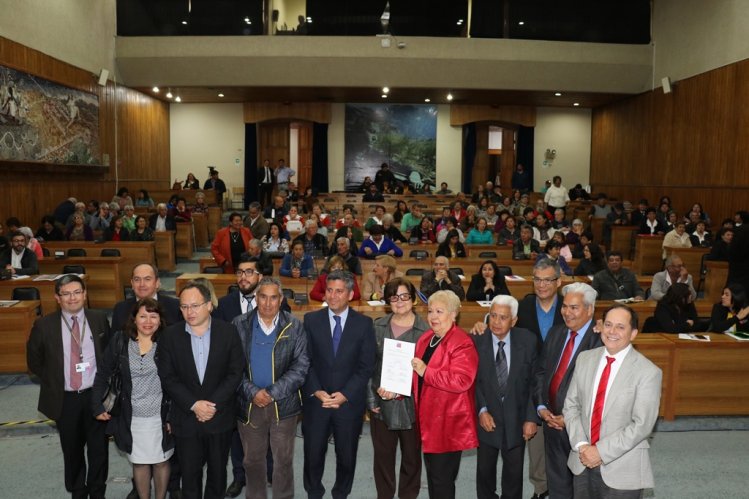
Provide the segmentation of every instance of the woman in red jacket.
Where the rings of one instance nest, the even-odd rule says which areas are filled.
[[[243,226],[242,216],[238,213],[232,212],[229,217],[229,226],[221,229],[217,233],[211,245],[211,252],[218,266],[222,267],[227,274],[234,274],[236,265],[239,263],[241,254],[247,251],[249,242],[252,237],[250,230]]]
[[[420,431],[430,498],[455,498],[455,481],[458,474],[462,451],[478,447],[475,404],[475,382],[478,366],[478,356],[472,340],[455,322],[460,306],[460,299],[451,291],[438,291],[429,297],[427,321],[432,329],[423,334],[418,341],[412,365],[414,370],[413,387],[417,423]]]

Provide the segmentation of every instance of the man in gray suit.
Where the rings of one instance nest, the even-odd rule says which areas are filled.
[[[623,305],[615,305],[606,312],[601,336],[605,346],[580,353],[563,409],[571,448],[567,465],[574,474],[574,496],[581,499],[610,497],[625,498],[642,498],[643,488],[652,488],[654,483],[647,442],[658,416],[661,390],[662,371],[630,345],[638,333],[636,312]]]

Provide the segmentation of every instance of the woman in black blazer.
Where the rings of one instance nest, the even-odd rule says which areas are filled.
[[[505,281],[505,277],[499,270],[495,262],[491,260],[487,260],[481,264],[478,274],[473,275],[467,292],[466,299],[470,301],[489,301],[498,295],[510,295]]]
[[[666,294],[661,300],[656,307],[654,316],[655,320],[655,331],[659,332],[674,333],[684,333],[700,330],[696,327],[697,321],[697,315],[695,307],[691,300],[691,290],[685,283],[675,283],[670,286]],[[645,332],[654,332],[652,331],[642,331]]]
[[[747,298],[746,292],[741,284],[731,283],[723,289],[721,302],[714,304],[712,311],[709,331],[721,333],[728,331],[749,331],[749,301]]]

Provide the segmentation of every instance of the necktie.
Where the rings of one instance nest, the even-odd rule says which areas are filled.
[[[335,326],[334,326],[332,342],[333,342],[333,349],[334,357],[337,353],[342,334],[341,317],[334,315]]]
[[[504,350],[505,342],[500,341],[495,360],[495,368],[499,386],[499,394],[502,399],[505,397],[508,378],[508,368],[506,356]]]
[[[570,336],[566,344],[556,371],[551,380],[549,388],[549,398],[551,405],[552,412],[557,413],[561,413],[561,408],[557,408],[556,399],[557,392],[565,375],[573,353],[575,339],[577,335],[577,331],[570,331]]]
[[[607,356],[607,365],[605,366],[600,379],[595,399],[591,421],[591,429],[590,433],[591,437],[591,445],[595,445],[599,439],[602,416],[605,403],[605,395],[612,364],[616,358]]]
[[[70,383],[71,389],[74,391],[80,390],[82,383],[82,372],[77,372],[76,365],[83,360],[81,360],[82,347],[80,343],[82,340],[80,333],[80,328],[77,320],[77,316],[73,315],[72,318],[71,336],[69,357]]]

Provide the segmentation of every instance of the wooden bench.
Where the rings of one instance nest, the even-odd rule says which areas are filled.
[[[176,269],[176,250],[175,245],[176,231],[162,231],[158,232],[154,232],[155,249],[158,268],[165,271],[172,271]]]
[[[728,262],[705,260],[706,273],[704,279],[704,299],[713,303],[719,302],[721,298],[723,290],[727,282],[728,274]]]
[[[633,251],[632,242],[637,229],[632,226],[613,225],[611,228],[611,240],[610,247],[611,251],[619,251],[623,255],[624,259],[632,259],[632,249]]]
[[[58,306],[54,289],[55,285],[55,281],[48,280],[38,281],[33,281],[37,276],[29,276],[28,278],[7,280],[0,281],[0,300],[8,300],[12,299],[12,293],[15,288],[26,287],[33,287],[38,289],[40,294],[40,302],[42,309],[42,314],[46,315],[57,310]],[[84,282],[89,283],[89,275],[83,275]]]
[[[161,189],[149,189],[148,191],[155,204],[162,203],[167,203],[171,196],[176,195],[180,197],[184,197],[188,205],[195,205],[195,194],[202,191],[205,195],[205,203],[209,205],[217,205],[216,193],[213,189],[199,190],[187,189],[183,190]]]
[[[664,236],[650,235],[635,235],[635,242],[634,269],[638,274],[654,274],[661,271],[663,267],[662,251],[662,247]]]
[[[205,248],[210,245],[210,241],[208,233],[208,219],[207,214],[201,213],[194,213],[192,216],[194,230],[195,244],[196,248]]]
[[[695,289],[697,289],[701,284],[702,277],[701,272],[702,262],[704,255],[709,254],[710,248],[695,247],[689,248],[673,248],[665,247],[667,255],[676,254],[681,258],[685,267],[692,276]]]
[[[185,222],[181,223],[177,223],[177,228],[175,240],[176,255],[178,258],[191,259],[193,255],[194,248],[193,231],[193,227],[192,223]]]

